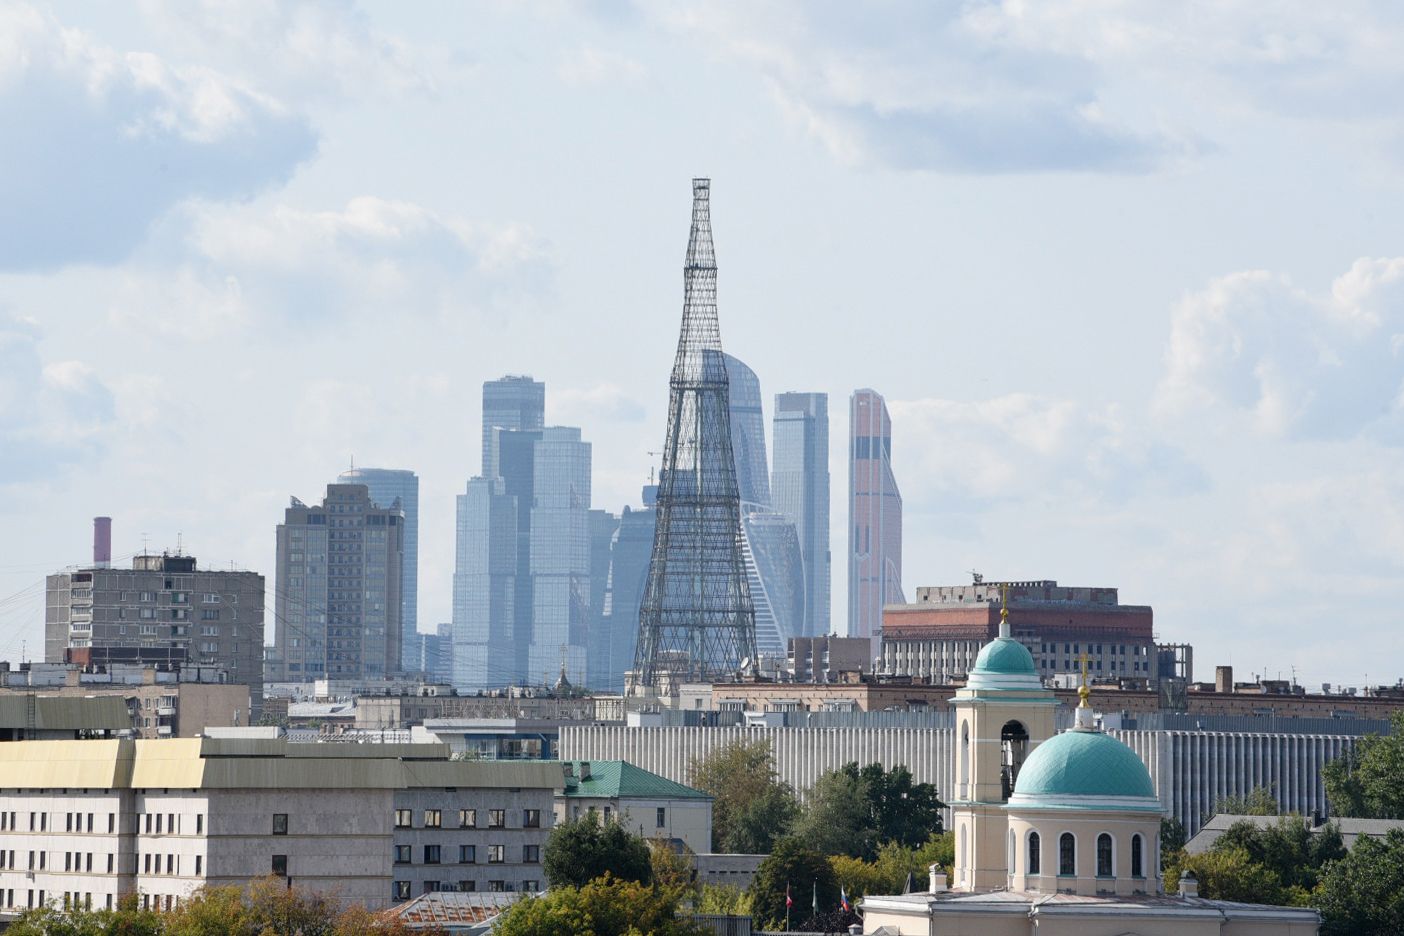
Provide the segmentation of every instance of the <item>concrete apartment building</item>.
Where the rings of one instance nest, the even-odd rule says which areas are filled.
[[[446,747],[434,745],[290,744],[282,739],[28,741],[0,745],[0,917],[51,901],[104,909],[130,893],[145,907],[170,908],[202,886],[238,885],[273,873],[298,886],[373,908],[384,908],[415,893],[467,882],[484,889],[518,890],[540,881],[539,854],[550,820],[532,825],[531,816],[550,816],[553,795],[563,785],[558,764],[487,764],[449,761]],[[477,811],[485,819],[460,825],[459,816]]]
[[[1031,651],[1041,676],[1078,672],[1081,654],[1087,654],[1090,674],[1094,679],[1123,679],[1149,682],[1158,676],[1152,607],[1120,604],[1116,588],[1063,587],[1050,579],[1002,583],[978,582],[966,586],[918,587],[914,603],[886,605],[882,618],[881,672],[941,684],[964,681],[981,648],[998,635],[1002,588],[1007,588],[1012,635]]]
[[[17,669],[7,662],[0,662],[0,698],[35,696],[39,698],[116,698],[125,704],[135,736],[146,738],[195,737],[210,728],[248,725],[251,719],[250,686],[231,682],[226,671],[219,667],[146,665],[114,663],[104,667],[40,663],[21,664]]]
[[[401,506],[381,507],[372,500],[366,484],[329,484],[322,505],[307,505],[294,496],[277,531],[276,556],[276,645],[270,656],[269,682],[299,682],[320,679],[381,679],[401,674],[403,611],[402,590],[405,514]]]
[[[871,642],[864,638],[822,636],[798,637],[789,639],[787,666],[790,678],[799,683],[831,683],[840,681],[844,674],[854,673],[861,674],[871,673],[873,669]]]
[[[260,713],[263,693],[264,577],[255,572],[200,569],[194,556],[144,554],[133,557],[131,569],[110,568],[110,545],[96,547],[94,566],[56,573],[46,577],[45,662],[55,664],[71,663],[103,670],[116,663],[177,669],[189,666],[216,667],[225,671],[229,683],[247,686],[253,718]]]

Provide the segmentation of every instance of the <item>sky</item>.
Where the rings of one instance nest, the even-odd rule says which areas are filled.
[[[1394,683],[1404,671],[1404,113],[1404,13],[1397,4],[1117,0],[886,2],[264,2],[16,3],[0,5],[0,633],[0,659],[40,653],[43,574],[89,560],[92,516],[113,516],[115,556],[179,545],[205,565],[273,571],[274,530],[291,495],[313,502],[347,465],[411,468],[421,476],[420,627],[450,616],[455,498],[479,464],[481,383],[520,372],[547,383],[547,424],[580,425],[594,449],[593,506],[634,505],[663,439],[693,176],[711,176],[723,346],[757,371],[767,401],[790,389],[830,394],[834,628],[846,627],[847,399],[860,386],[883,392],[892,412],[894,469],[905,501],[904,588],[969,582],[969,574],[1119,588],[1122,602],[1153,605],[1159,640],[1193,643],[1199,679],[1218,664],[1310,685]]]

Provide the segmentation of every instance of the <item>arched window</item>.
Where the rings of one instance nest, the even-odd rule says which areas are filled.
[[[1004,725],[1001,732],[1001,744],[1002,758],[1001,775],[1003,800],[1007,801],[1013,791],[1019,770],[1027,753],[1029,736],[1025,727],[1016,720],[1011,720]]]
[[[1097,839],[1097,858],[1096,862],[1097,868],[1097,876],[1107,878],[1113,877],[1113,850],[1112,837],[1107,833],[1100,833]]]
[[[1131,875],[1135,878],[1139,878],[1144,877],[1143,867],[1142,838],[1140,834],[1134,834],[1131,840]]]
[[[961,731],[959,772],[960,794],[963,800],[969,796],[968,787],[970,776],[969,727],[967,722],[962,722]]]
[[[1076,869],[1075,852],[1076,848],[1074,834],[1066,832],[1059,837],[1059,868],[1058,872],[1060,876],[1076,876]]]
[[[1041,843],[1039,834],[1035,831],[1029,834],[1028,841],[1028,850],[1027,873],[1030,875],[1037,875],[1041,873],[1040,866],[1040,847]]]

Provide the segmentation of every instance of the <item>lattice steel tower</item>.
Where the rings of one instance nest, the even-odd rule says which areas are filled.
[[[709,179],[694,179],[692,221],[684,272],[684,302],[681,330],[670,386],[669,419],[658,492],[654,542],[642,606],[635,664],[639,684],[657,688],[665,681],[676,687],[680,681],[708,681],[736,674],[743,661],[756,657],[755,618],[747,581],[741,541],[739,496],[730,432],[729,385],[721,347],[716,300],[716,267],[710,226]]]

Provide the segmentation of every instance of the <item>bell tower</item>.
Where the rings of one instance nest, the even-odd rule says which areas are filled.
[[[1024,760],[1036,746],[1054,735],[1054,716],[1058,702],[1053,692],[1044,688],[1029,650],[1010,635],[1008,585],[1001,586],[999,636],[981,650],[966,684],[951,701],[955,715],[955,790],[951,803],[955,841],[954,890],[976,891],[1005,887],[1009,884],[1008,824],[1005,808]]]

